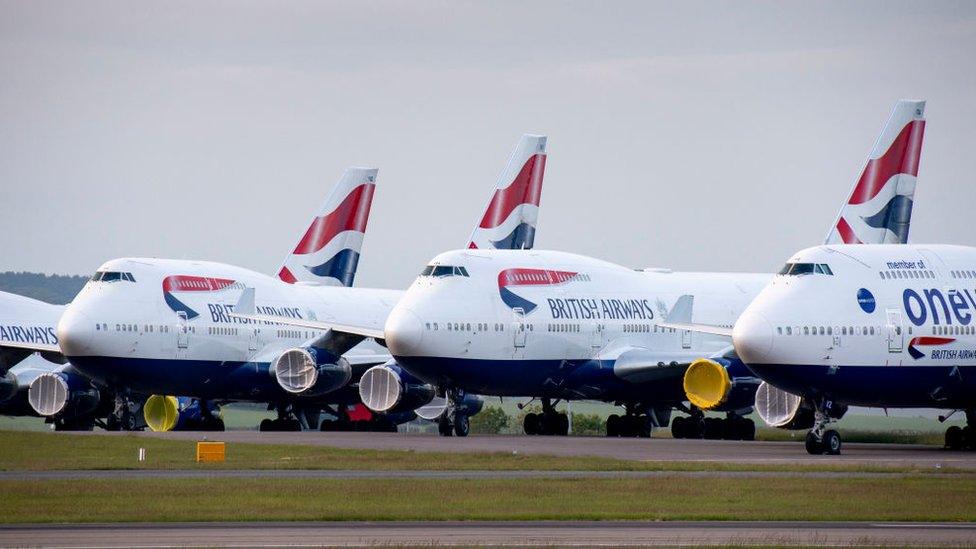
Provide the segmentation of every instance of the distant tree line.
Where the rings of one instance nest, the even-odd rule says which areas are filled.
[[[89,277],[74,275],[48,275],[40,273],[7,271],[0,273],[0,290],[40,300],[53,304],[65,304],[73,300]]]

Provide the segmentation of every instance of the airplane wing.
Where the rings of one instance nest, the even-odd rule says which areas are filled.
[[[230,316],[255,321],[332,331],[339,334],[346,334],[363,338],[370,338],[383,339],[385,335],[382,327],[370,326],[359,326],[319,320],[294,318],[256,313],[255,302],[255,288],[245,288],[239,300]]]
[[[698,359],[725,356],[734,349],[730,346],[716,353],[709,353],[709,357],[704,357],[702,353],[689,350],[685,351],[653,351],[649,349],[636,347],[629,347],[621,350],[614,359],[613,371],[615,376],[630,383],[643,383],[659,381],[667,379],[681,378],[691,363]]]
[[[45,359],[62,365],[66,360],[62,354],[58,345],[53,344],[22,342],[4,340],[0,340],[0,372],[5,372],[35,352],[41,354]]]
[[[690,331],[723,336],[731,338],[733,329],[728,327],[703,324],[668,322],[659,323],[659,326],[684,331]]]

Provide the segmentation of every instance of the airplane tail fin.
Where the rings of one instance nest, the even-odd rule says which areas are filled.
[[[353,167],[346,169],[292,252],[285,259],[278,273],[279,278],[287,283],[307,282],[325,285],[336,285],[351,286],[354,279],[369,215],[378,169]]]
[[[480,223],[475,227],[468,244],[468,249],[528,249],[533,248],[546,160],[547,136],[525,134],[520,139],[506,167],[499,178]]]
[[[849,198],[842,208],[825,241],[826,244],[858,244],[907,243],[925,125],[924,110],[926,101],[900,100],[896,104],[873,149],[864,169],[855,184]]]

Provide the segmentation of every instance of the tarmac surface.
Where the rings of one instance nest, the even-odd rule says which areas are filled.
[[[353,545],[557,545],[561,546],[710,545],[800,545],[971,546],[976,544],[976,524],[958,523],[784,522],[432,522],[228,523],[119,524],[0,526],[0,546],[91,547],[163,547],[186,546],[231,547],[299,547]]]
[[[406,450],[421,452],[495,452],[563,456],[589,456],[642,461],[671,461],[760,465],[826,465],[912,467],[936,469],[946,467],[976,470],[976,452],[950,451],[940,447],[916,445],[853,443],[844,444],[840,456],[814,456],[807,454],[801,442],[759,442],[674,439],[666,438],[636,439],[593,437],[517,436],[471,436],[462,438],[431,435],[383,433],[299,432],[282,433],[249,431],[229,431],[218,433],[173,432],[169,433],[142,433],[138,436],[193,440],[217,440],[235,443],[301,444],[353,449]],[[117,433],[94,432],[98,436],[117,436]]]
[[[304,479],[463,479],[608,479],[617,478],[630,479],[672,477],[693,478],[772,478],[785,479],[802,477],[827,479],[842,478],[867,478],[880,479],[905,477],[903,472],[820,471],[785,472],[775,471],[584,471],[503,470],[363,470],[283,469],[230,469],[184,470],[145,469],[141,470],[53,470],[31,471],[0,471],[0,481],[88,480],[93,479],[121,480],[246,478],[273,479],[299,478]],[[972,473],[955,473],[911,474],[915,476],[937,476],[941,478],[968,478]]]

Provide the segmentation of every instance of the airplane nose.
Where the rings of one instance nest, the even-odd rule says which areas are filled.
[[[80,356],[90,353],[94,330],[94,323],[90,317],[79,311],[73,309],[69,306],[62,316],[57,326],[57,335],[62,353],[66,356]]]
[[[737,321],[733,329],[733,345],[738,356],[747,364],[764,362],[769,356],[772,346],[773,329],[766,317],[759,312],[747,310]]]
[[[419,317],[412,311],[404,307],[397,307],[391,313],[386,322],[384,329],[387,347],[394,356],[416,356],[421,354],[423,335],[423,326]]]

